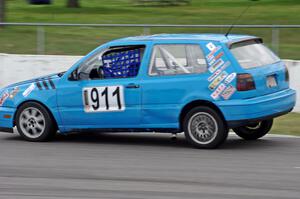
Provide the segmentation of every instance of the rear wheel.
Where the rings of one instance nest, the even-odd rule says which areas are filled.
[[[56,126],[51,116],[46,108],[39,104],[35,102],[30,102],[23,104],[18,110],[16,116],[16,125],[19,133],[25,140],[32,141],[46,141],[50,139],[55,136],[56,130]]]
[[[249,125],[236,128],[233,129],[234,132],[240,137],[246,140],[255,140],[260,138],[267,134],[271,129],[272,128],[273,120],[274,119],[269,119],[271,120],[266,120],[259,122],[249,124]]]
[[[217,112],[209,107],[200,106],[190,110],[185,117],[183,122],[183,126],[186,138],[191,144],[197,148],[202,148],[211,149],[217,147],[224,142],[228,135],[228,129],[224,122]]]

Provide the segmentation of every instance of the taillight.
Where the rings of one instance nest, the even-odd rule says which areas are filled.
[[[287,66],[285,66],[285,81],[288,82],[289,82],[289,72]]]
[[[244,74],[238,74],[237,77],[237,90],[240,91],[246,91],[255,89],[255,83],[253,78],[251,74],[246,73]]]

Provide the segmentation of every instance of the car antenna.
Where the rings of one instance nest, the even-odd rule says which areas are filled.
[[[231,26],[229,28],[225,35],[225,37],[227,37],[236,24],[240,19],[248,10],[251,6],[251,4],[249,4],[241,13]]]

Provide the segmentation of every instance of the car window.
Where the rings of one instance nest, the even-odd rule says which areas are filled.
[[[163,45],[155,45],[153,48],[150,66],[149,75],[153,76],[164,75],[189,74],[196,73],[202,73],[207,71],[207,65],[205,60],[204,55],[199,45],[195,44],[165,44]]]
[[[108,49],[103,50],[95,54],[88,59],[83,63],[81,65],[78,69],[77,74],[78,72],[79,79],[83,79],[87,80],[88,79],[92,80],[97,79],[125,78],[136,77],[138,74],[145,48],[145,46],[143,45],[133,46],[124,46],[112,47]]]
[[[240,42],[232,45],[230,49],[230,50],[239,63],[243,68],[248,69],[262,66],[275,63],[281,60],[269,49],[262,43],[258,40],[252,40],[250,41]]]

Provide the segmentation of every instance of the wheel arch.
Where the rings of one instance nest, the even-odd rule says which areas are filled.
[[[55,128],[58,129],[58,125],[56,120],[52,112],[49,107],[48,107],[43,103],[39,101],[35,100],[28,100],[21,102],[16,108],[16,110],[14,114],[13,121],[13,126],[16,126],[16,116],[18,111],[20,107],[27,103],[32,102],[36,103],[44,107],[48,112],[55,125]]]
[[[180,129],[181,131],[183,130],[183,126],[182,126],[184,118],[189,111],[194,108],[200,106],[205,106],[211,108],[217,112],[220,116],[224,122],[225,125],[228,126],[224,116],[222,112],[213,102],[205,100],[194,100],[185,105],[182,109],[179,116]]]

